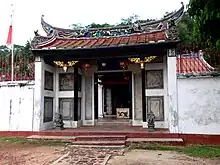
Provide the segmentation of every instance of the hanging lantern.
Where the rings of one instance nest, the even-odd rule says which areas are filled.
[[[87,70],[92,66],[88,63],[86,63],[82,65],[82,67],[85,71],[89,71]]]
[[[78,64],[78,61],[70,61],[66,62],[62,61],[54,61],[54,62],[58,67],[62,67],[64,71],[64,72],[68,72],[67,71],[69,67],[73,67],[77,62]]]

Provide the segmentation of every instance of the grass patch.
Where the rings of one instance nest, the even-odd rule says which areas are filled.
[[[174,151],[183,153],[189,156],[195,157],[208,158],[220,158],[220,146],[207,146],[199,145],[181,146],[162,146],[158,145],[142,144],[138,144],[136,145],[132,145],[128,148],[131,149],[138,149],[153,150],[170,151]]]
[[[184,148],[183,152],[188,155],[191,156],[195,157],[210,158],[220,158],[220,146],[200,146],[196,145],[198,146],[189,146]]]
[[[16,144],[31,145],[38,145],[53,146],[64,146],[67,144],[65,143],[60,141],[48,140],[28,140],[24,137],[4,137],[0,136],[0,145],[3,146],[7,144]]]

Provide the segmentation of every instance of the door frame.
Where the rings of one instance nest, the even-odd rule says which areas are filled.
[[[129,110],[129,120],[133,120],[133,109],[134,105],[133,92],[134,88],[133,90],[133,72],[129,70],[107,70],[105,71],[98,71],[94,72],[94,87],[93,85],[94,92],[93,96],[94,100],[94,114],[95,120],[98,120],[98,75],[101,75],[110,73],[127,72],[129,73],[130,80],[129,81],[129,86],[128,90],[132,90],[128,93],[130,93],[130,98],[131,104]],[[102,111],[104,112],[104,108]],[[102,101],[104,102],[103,99]],[[105,106],[104,104],[103,107]],[[104,97],[103,98],[104,100]]]

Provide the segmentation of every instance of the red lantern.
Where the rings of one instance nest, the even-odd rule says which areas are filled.
[[[82,67],[85,71],[89,71],[87,70],[92,66],[88,63],[86,63],[82,65]]]

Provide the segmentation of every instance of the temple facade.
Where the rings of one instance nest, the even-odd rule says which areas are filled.
[[[177,98],[176,94],[177,68],[176,47],[179,42],[177,33],[175,28],[177,23],[181,18],[184,12],[184,5],[178,10],[168,15],[161,20],[141,23],[137,22],[131,25],[91,29],[64,29],[55,27],[47,23],[42,15],[41,23],[43,28],[48,36],[42,36],[35,32],[35,36],[32,42],[32,51],[35,57],[35,82],[34,105],[34,120],[33,131],[45,130],[54,128],[54,118],[57,112],[62,115],[64,122],[64,127],[69,128],[76,128],[82,126],[89,125],[93,126],[113,122],[111,123],[125,124],[133,126],[140,126],[147,128],[149,119],[155,119],[155,128],[164,128],[174,132],[176,128]]]

